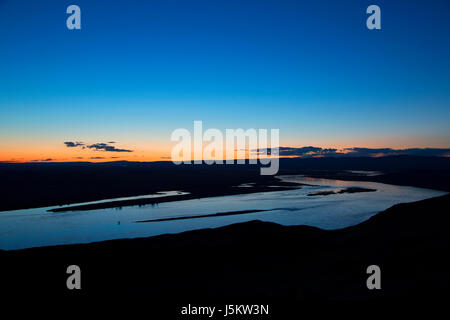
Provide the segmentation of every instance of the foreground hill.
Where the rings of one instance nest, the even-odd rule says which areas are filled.
[[[151,296],[153,302],[164,301],[208,301],[225,297],[269,299],[372,299],[413,298],[442,299],[447,296],[450,288],[450,264],[447,258],[450,247],[450,234],[448,230],[450,219],[450,194],[441,197],[405,204],[396,205],[356,226],[334,231],[328,231],[306,226],[285,226],[259,221],[236,224],[215,229],[209,229],[145,238],[107,241],[89,244],[59,246],[0,252],[2,287],[12,297],[22,297],[28,294],[34,297],[57,297],[77,295],[87,297],[137,295]],[[72,264],[80,265],[82,272],[82,290],[75,292],[66,289],[66,267]],[[368,290],[366,286],[366,268],[373,263],[381,267],[382,290]]]

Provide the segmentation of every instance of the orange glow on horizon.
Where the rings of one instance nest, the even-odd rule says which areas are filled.
[[[71,148],[65,146],[60,141],[44,144],[33,143],[33,141],[23,141],[9,142],[0,141],[0,162],[17,162],[21,163],[30,162],[100,162],[123,161],[148,162],[159,161],[171,161],[171,151],[176,142],[163,143],[159,141],[152,141],[152,145],[150,148],[148,143],[130,143],[126,141],[119,143],[113,145],[120,149],[122,148],[133,150],[133,152],[114,152],[75,147]],[[345,148],[361,147],[368,148],[389,148],[396,149],[423,148],[422,144],[414,145],[411,144],[394,146],[392,144],[388,146],[370,141],[373,143],[340,146],[331,144],[322,144],[316,143],[297,145],[284,143],[280,146],[288,146],[294,148],[299,148],[307,146],[312,146],[324,148],[332,148],[341,153],[352,153]],[[245,154],[245,159],[255,158],[256,154],[250,156],[248,150]],[[319,158],[324,155],[312,153],[308,155]],[[443,146],[434,146],[428,146],[428,147],[439,148],[446,148]],[[283,158],[293,158],[297,156],[280,156]],[[371,156],[384,156],[384,154],[374,154]],[[445,157],[450,157],[450,154],[446,154]],[[222,160],[227,160],[224,156]],[[203,147],[208,146],[205,143]],[[234,159],[238,156],[235,154]]]

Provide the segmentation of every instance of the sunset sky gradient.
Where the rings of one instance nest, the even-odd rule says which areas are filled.
[[[288,147],[315,146],[327,148],[362,147],[377,148],[450,147],[450,3],[444,0],[428,1],[371,1],[197,0],[101,1],[97,0],[49,1],[0,0],[0,161],[107,161],[120,160],[145,161],[166,160],[174,143],[170,139],[171,132],[179,127],[193,130],[193,120],[202,120],[205,128],[280,128],[281,145]],[[80,141],[87,144],[114,142],[113,146],[134,152],[118,152],[66,147],[65,141]],[[366,7],[374,3],[380,6],[382,14],[382,30],[366,29]],[[72,4],[80,5],[82,14],[82,30],[66,29],[66,7]]]

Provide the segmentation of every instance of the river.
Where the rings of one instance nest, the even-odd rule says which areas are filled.
[[[144,237],[168,233],[177,233],[189,230],[211,228],[258,219],[286,225],[308,225],[326,229],[336,229],[354,225],[366,220],[373,215],[398,203],[416,201],[445,194],[445,192],[406,186],[397,186],[380,183],[309,178],[302,176],[280,176],[280,180],[309,184],[300,189],[214,197],[182,201],[166,202],[155,205],[135,206],[84,211],[62,212],[49,212],[50,207],[0,212],[0,249],[8,250],[50,245],[83,243],[122,238]],[[135,223],[138,221],[211,214],[222,212],[247,210],[266,210],[266,211],[243,214],[180,220],[140,223]],[[350,187],[377,189],[374,192],[347,193],[311,196],[307,194],[325,191],[336,191]],[[161,196],[179,195],[179,191],[171,191]],[[153,195],[135,197],[135,198],[154,197]]]

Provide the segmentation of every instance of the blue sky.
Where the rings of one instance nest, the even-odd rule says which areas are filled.
[[[25,148],[30,143],[64,148],[62,141],[81,139],[97,142],[103,139],[118,140],[145,148],[170,142],[170,131],[180,127],[191,127],[194,120],[203,120],[207,127],[228,128],[279,128],[283,145],[295,145],[405,147],[420,146],[448,147],[450,142],[450,3],[446,1],[323,1],[243,0],[173,1],[169,0],[129,1],[44,1],[0,0],[0,147],[4,150],[18,144]],[[82,30],[66,29],[66,7],[75,3],[81,7]],[[366,29],[366,7],[375,3],[381,8],[382,30]]]

